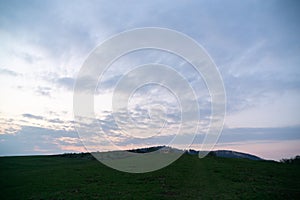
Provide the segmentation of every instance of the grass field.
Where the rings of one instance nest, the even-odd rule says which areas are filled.
[[[120,172],[107,167],[95,160],[82,158],[55,156],[0,157],[0,189],[1,187],[0,199],[4,200],[9,199],[128,199],[300,199],[300,166],[298,165],[279,163],[268,161],[256,161],[241,159],[236,159],[212,157],[207,157],[203,159],[198,159],[197,156],[185,155],[174,163],[167,167],[158,171],[142,174],[132,174]]]

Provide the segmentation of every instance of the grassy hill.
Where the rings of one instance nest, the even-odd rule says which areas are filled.
[[[97,161],[87,156],[78,157],[54,156],[0,157],[0,199],[118,199],[242,199],[296,199],[300,197],[300,165],[280,163],[269,161],[256,161],[244,159],[224,158],[214,157],[210,156],[203,159],[198,159],[198,157],[193,155],[183,155],[181,158],[166,168],[154,172],[142,174],[134,174],[124,173],[108,168]]]

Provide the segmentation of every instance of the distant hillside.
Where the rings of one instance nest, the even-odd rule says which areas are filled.
[[[137,153],[147,153],[156,151],[164,153],[184,153],[184,151],[180,149],[174,148],[167,146],[152,146],[154,147],[149,147],[134,149],[128,150],[126,151]]]
[[[213,152],[217,157],[232,158],[241,158],[253,160],[263,160],[263,159],[257,156],[245,153],[232,151],[228,150],[216,150],[218,151],[213,151]]]
[[[215,150],[217,151],[213,151],[209,152],[209,155],[212,156],[228,158],[240,158],[254,160],[263,160],[263,159],[257,156],[245,153],[228,150]],[[174,152],[183,153],[183,150],[178,149],[166,146],[153,146],[155,147],[140,148],[136,149],[128,150],[129,152],[142,153],[146,153],[156,151],[170,152]],[[191,149],[190,150],[186,150],[185,153],[191,155],[195,155],[199,154],[199,151]]]
[[[228,150],[217,150],[215,151],[210,151],[208,155],[212,156],[228,158],[240,158],[254,160],[265,160],[257,156],[245,153],[239,152]],[[200,152],[192,149],[186,151],[186,153],[191,155],[195,155],[199,153]]]

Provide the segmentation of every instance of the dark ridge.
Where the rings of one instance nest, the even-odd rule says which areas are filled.
[[[135,149],[127,150],[128,152],[139,153],[147,153],[156,151],[161,149],[167,146],[155,146],[153,147],[148,147]]]
[[[208,156],[212,156],[228,158],[240,158],[254,160],[265,160],[257,156],[245,153],[239,152],[228,150],[215,150],[217,151],[212,151],[208,153]],[[196,155],[200,152],[192,149],[189,150],[187,150],[186,153],[190,155]]]
[[[180,153],[184,152],[185,154],[192,155],[198,155],[199,151],[193,149],[185,150],[185,151],[178,149],[166,146],[152,146],[154,147],[149,147],[141,148],[126,150],[124,151],[135,153],[148,153],[156,151],[161,151],[165,153],[175,152]],[[212,151],[208,153],[208,156],[213,156],[217,157],[230,158],[246,159],[255,160],[265,160],[257,156],[245,153],[228,150],[215,150],[217,151]],[[93,153],[65,153],[63,154],[57,155],[61,157],[73,158],[94,159],[95,159],[92,154]],[[284,161],[286,162],[286,163],[291,161],[288,160]],[[100,153],[102,152],[98,152],[96,153]],[[113,152],[115,151],[110,151]],[[292,161],[295,162],[297,161]]]

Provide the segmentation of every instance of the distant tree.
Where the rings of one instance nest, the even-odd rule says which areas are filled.
[[[300,155],[298,155],[293,158],[288,158],[290,159],[285,158],[280,160],[280,162],[284,163],[293,164],[300,164]]]

